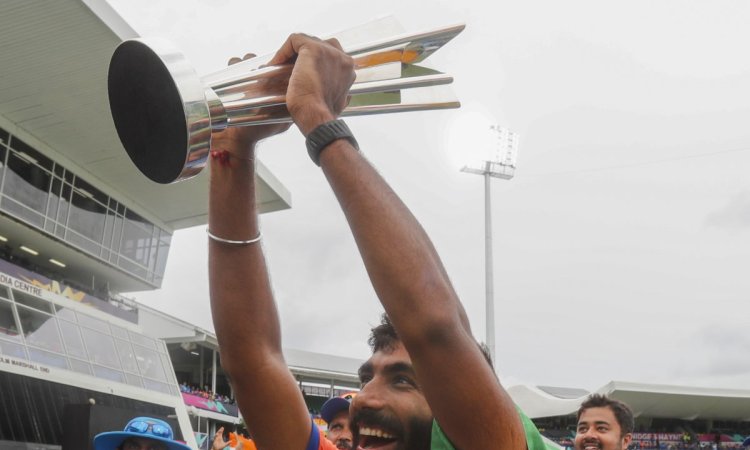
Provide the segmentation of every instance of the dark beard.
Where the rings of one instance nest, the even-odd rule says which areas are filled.
[[[576,450],[583,450],[587,444],[592,443],[596,443],[599,447],[603,447],[602,446],[601,442],[595,439],[589,439],[587,440],[583,440],[580,445],[580,449],[576,445]],[[617,444],[613,450],[626,450],[626,449],[623,445],[622,439],[620,440],[619,440]]]
[[[408,420],[408,426],[405,428],[399,420],[391,415],[382,411],[377,411],[370,409],[361,409],[352,417],[350,426],[353,434],[353,449],[359,445],[359,427],[355,424],[363,422],[369,426],[377,425],[392,434],[397,436],[403,441],[398,445],[397,450],[430,450],[431,435],[432,427],[432,419],[425,420],[413,417]]]
[[[404,450],[430,450],[431,445],[432,423],[432,419],[428,420],[422,420],[415,417],[409,421],[409,433],[405,443]]]
[[[346,450],[350,450],[352,449],[352,445],[347,442],[348,441],[342,440],[338,440],[333,444],[338,448],[336,449]]]

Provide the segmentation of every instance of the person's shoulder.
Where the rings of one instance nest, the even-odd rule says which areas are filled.
[[[442,430],[437,422],[433,420],[431,437],[430,448],[432,450],[455,450],[454,446],[449,440]]]
[[[318,450],[338,450],[336,446],[326,438],[324,432],[321,430],[319,430],[319,439],[320,439],[319,443]]]
[[[525,434],[527,446],[527,450],[549,450],[543,439],[541,434],[535,425],[527,415],[516,405],[516,409],[522,422]]]

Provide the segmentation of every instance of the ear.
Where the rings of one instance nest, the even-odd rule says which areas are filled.
[[[632,435],[631,433],[627,433],[622,439],[623,448],[625,449],[629,446],[632,441]]]

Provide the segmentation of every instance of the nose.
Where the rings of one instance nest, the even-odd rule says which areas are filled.
[[[378,410],[382,409],[385,403],[382,390],[378,385],[376,380],[372,380],[363,386],[362,388],[352,400],[351,406],[354,412],[363,409],[371,409]]]
[[[351,442],[353,438],[353,436],[349,424],[347,423],[338,438],[339,440]]]
[[[586,431],[585,432],[581,433],[584,440],[590,439],[594,437],[596,433],[594,427],[593,427],[586,429]]]

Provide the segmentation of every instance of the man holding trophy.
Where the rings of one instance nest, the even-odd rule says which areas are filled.
[[[541,450],[544,446],[534,426],[520,416],[471,333],[467,316],[426,233],[404,204],[358,150],[358,143],[338,114],[347,106],[349,90],[355,78],[353,61],[335,40],[324,41],[301,34],[291,35],[269,64],[294,63],[286,93],[286,105],[295,125],[306,138],[309,156],[322,169],[346,216],[373,285],[387,315],[369,339],[374,353],[360,369],[362,388],[350,406],[355,448],[388,450],[463,449]],[[324,448],[329,445],[310,418],[302,395],[283,358],[279,320],[263,254],[255,202],[254,167],[257,144],[260,140],[285,130],[289,125],[281,124],[230,128],[212,135],[209,219],[209,264],[211,307],[224,370],[229,374],[241,412],[259,450],[298,450]]]

